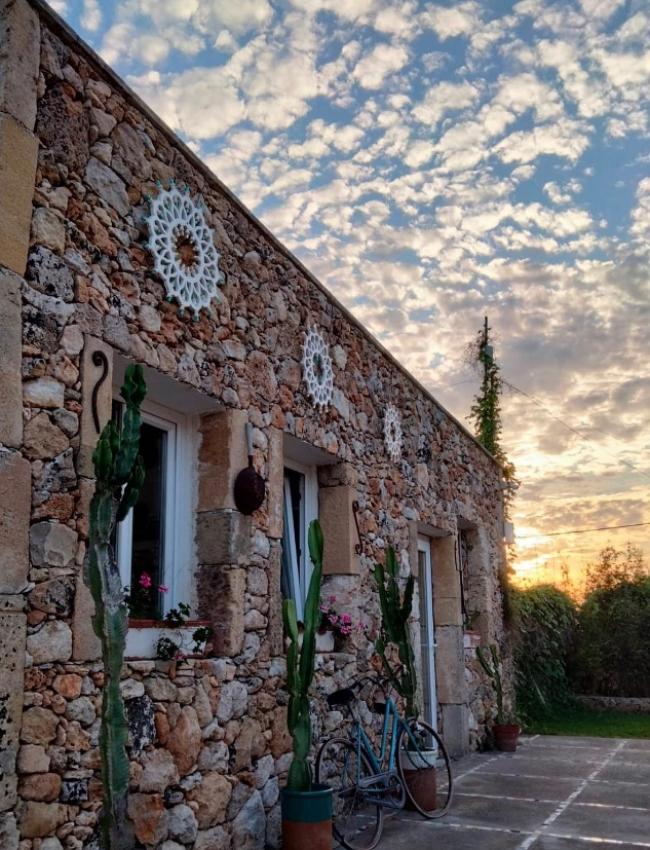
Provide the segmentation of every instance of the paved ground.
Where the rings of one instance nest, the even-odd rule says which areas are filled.
[[[562,850],[631,850],[650,847],[650,740],[611,739],[535,736],[523,740],[516,754],[475,754],[455,763],[456,791],[450,812],[440,821],[425,821],[414,814],[402,812],[387,819],[380,850]]]

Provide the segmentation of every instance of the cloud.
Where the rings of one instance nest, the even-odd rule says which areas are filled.
[[[442,40],[470,34],[477,29],[480,18],[480,5],[475,2],[462,2],[450,8],[435,5],[422,15],[422,23],[432,29],[438,36]]]
[[[352,73],[352,77],[364,88],[371,90],[380,88],[386,79],[405,66],[409,58],[408,50],[404,46],[379,43],[371,51],[359,60]]]
[[[80,17],[80,21],[83,28],[90,31],[95,31],[100,28],[102,21],[102,14],[99,0],[83,0],[82,12]]]

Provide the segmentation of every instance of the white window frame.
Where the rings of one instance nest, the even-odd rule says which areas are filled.
[[[168,586],[168,592],[162,596],[162,616],[181,601],[190,603],[189,586],[193,570],[194,510],[193,473],[195,456],[193,435],[197,432],[195,418],[178,412],[146,399],[142,404],[141,413],[142,421],[167,432],[165,459],[165,502],[163,510],[163,555],[161,584]],[[118,526],[117,543],[117,563],[124,586],[131,584],[133,509]]]
[[[284,467],[303,475],[303,490],[301,494],[300,512],[301,536],[303,543],[300,561],[299,563],[295,543],[295,529],[293,525],[293,511],[289,510],[291,495],[288,482],[284,478],[284,500],[283,507],[290,526],[287,530],[290,548],[289,557],[293,585],[300,590],[295,599],[297,617],[301,622],[304,617],[304,605],[313,568],[308,549],[308,532],[311,521],[318,518],[318,488],[317,467],[304,465],[298,462],[285,458]]]
[[[433,573],[430,537],[418,536],[417,546],[418,550],[419,586],[420,594],[424,589],[424,599],[420,598],[420,618],[424,615],[426,640],[422,647],[422,623],[420,628],[421,654],[424,664],[425,649],[427,650],[428,672],[429,693],[424,693],[425,681],[423,676],[423,695],[428,714],[425,719],[437,732],[437,708],[436,658],[435,660],[436,648],[433,595]],[[421,563],[419,556],[420,552],[424,555]],[[424,575],[422,571],[424,566]]]

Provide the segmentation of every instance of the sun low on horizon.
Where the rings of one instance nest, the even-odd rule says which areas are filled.
[[[645,0],[463,0],[454,3],[380,0],[127,0],[55,0],[52,4],[221,179],[461,422],[465,423],[480,380],[465,352],[488,315],[503,379],[503,445],[521,481],[513,506],[517,543],[512,553],[516,581],[525,585],[546,580],[580,589],[587,566],[605,546],[638,546],[650,563],[650,8]]]

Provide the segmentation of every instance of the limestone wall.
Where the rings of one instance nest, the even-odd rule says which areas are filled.
[[[97,707],[103,679],[89,622],[91,607],[81,577],[88,531],[87,510],[93,486],[90,457],[97,435],[90,401],[96,386],[100,425],[110,416],[111,374],[127,358],[147,366],[152,382],[197,412],[197,503],[192,518],[196,557],[188,583],[188,601],[215,625],[217,658],[173,663],[139,659],[126,664],[123,687],[130,714],[132,773],[130,810],[141,844],[166,850],[278,846],[278,789],[288,765],[280,610],[283,462],[293,444],[317,449],[323,523],[338,555],[328,566],[325,590],[376,633],[378,610],[370,570],[389,542],[398,549],[403,576],[417,571],[417,533],[431,535],[437,627],[440,718],[443,734],[459,752],[481,739],[487,698],[479,676],[464,655],[455,542],[459,521],[476,531],[473,592],[484,642],[502,639],[501,604],[497,574],[502,560],[500,472],[496,464],[428,394],[406,374],[160,122],[83,45],[36,2],[3,3],[0,61],[21,70],[0,84],[2,180],[13,180],[11,218],[0,216],[0,283],[3,359],[0,374],[0,527],[3,531],[3,701],[10,704],[0,810],[3,849],[70,850],[92,845],[100,792],[97,777]],[[194,321],[168,300],[147,248],[146,199],[173,178],[204,199],[226,280],[220,303]],[[325,711],[323,696],[368,669],[373,644],[357,633],[342,652],[320,655],[314,714],[316,736],[340,725],[343,716]],[[329,341],[335,370],[333,404],[323,410],[314,407],[305,390],[300,364],[304,329],[315,324]],[[268,482],[263,507],[248,519],[237,512],[231,499],[234,476],[245,463],[244,422],[254,424],[255,465]],[[383,443],[383,413],[390,402],[401,410],[405,438],[400,458],[391,460]],[[109,375],[102,385],[93,353],[104,354]],[[359,503],[360,541],[350,506]],[[24,657],[24,713],[20,729]]]

